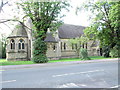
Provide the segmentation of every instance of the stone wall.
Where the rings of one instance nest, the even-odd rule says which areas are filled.
[[[15,37],[17,38],[13,37],[15,38],[8,38],[7,42],[7,46],[6,51],[7,60],[19,60],[17,61],[22,60],[29,60],[30,57],[28,57],[28,38],[24,37]],[[23,39],[25,43],[24,42],[25,46],[25,49],[20,49],[18,48],[18,44],[20,39]],[[10,43],[11,39],[14,39],[15,41],[15,49],[11,49],[11,47]],[[30,49],[29,48],[29,50],[30,50]]]
[[[92,39],[91,41],[87,42],[87,46],[88,48],[87,48],[88,54],[89,56],[100,56],[100,52],[99,52],[99,46],[97,45],[98,41],[96,41],[93,43]],[[94,44],[94,45],[93,45]]]
[[[27,60],[28,56],[27,58],[27,52],[18,52],[20,53],[16,52],[8,52],[7,55],[7,60],[18,61],[27,61],[28,59]]]
[[[62,42],[61,46],[62,44],[61,49],[62,47],[61,53],[61,57],[76,57],[77,55],[76,50],[74,49],[72,49],[71,42],[70,44],[69,39],[61,39],[61,44]],[[65,49],[64,47],[64,42],[66,47]]]

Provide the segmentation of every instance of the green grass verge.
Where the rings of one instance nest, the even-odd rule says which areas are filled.
[[[56,60],[52,60],[48,62],[59,62],[72,61],[84,61],[79,58],[63,58],[65,59]],[[102,56],[90,56],[91,61],[92,60],[104,59],[108,59],[110,58],[106,58]]]
[[[5,59],[0,59],[0,66],[9,65],[19,65],[32,64],[36,64],[31,61],[8,61]]]
[[[8,61],[4,59],[0,59],[0,66],[9,65],[19,65],[32,64],[36,64],[31,61]],[[63,58],[65,59],[55,60],[51,60],[47,62],[49,63],[60,62],[73,61],[81,61],[81,59],[77,58]],[[90,57],[92,61],[93,60],[104,59],[108,59],[110,58],[106,58],[101,56],[92,56]]]

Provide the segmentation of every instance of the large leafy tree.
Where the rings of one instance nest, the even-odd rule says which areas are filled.
[[[118,2],[113,3],[113,4],[110,10],[109,19],[111,20],[111,24],[113,28],[114,26],[114,33],[116,34],[115,37],[114,37],[117,45],[115,46],[117,46],[116,50],[118,53],[119,58],[120,56],[120,1]],[[116,54],[116,56],[117,56],[117,55]]]
[[[0,42],[0,58],[6,58],[6,35],[2,34],[0,34],[1,35]]]
[[[100,40],[100,47],[103,48],[104,54],[107,58],[109,55],[110,49],[111,49],[117,45],[118,45],[119,39],[118,41],[119,35],[119,29],[120,31],[119,26],[120,28],[119,19],[119,10],[120,12],[119,7],[119,2],[110,2],[104,1],[100,2],[99,0],[99,2],[91,1],[92,2],[88,1],[90,2],[85,4],[81,7],[84,7],[84,9],[90,11],[92,13],[92,17],[91,15],[90,17],[92,21],[91,26],[87,28],[86,27],[85,34],[85,35],[91,39],[95,40],[96,39]]]
[[[65,9],[68,10],[67,7],[71,6],[66,2],[29,2],[31,1],[27,2],[21,3],[18,5],[22,6],[23,9],[25,14],[24,18],[26,17],[30,17],[31,21],[32,20],[34,36],[35,40],[34,44],[33,57],[33,61],[35,62],[42,63],[47,62],[46,52],[47,48],[47,47],[44,41],[46,37],[46,33],[48,28],[50,28],[50,30],[56,30],[61,24],[60,18],[64,16],[64,15],[61,14],[61,10]]]

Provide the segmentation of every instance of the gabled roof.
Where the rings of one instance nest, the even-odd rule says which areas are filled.
[[[56,37],[53,37],[52,33],[47,33],[46,37],[44,41],[47,42],[57,43],[58,41],[54,38]]]
[[[64,24],[58,28],[58,32],[59,38],[63,39],[67,39],[79,37],[83,34],[84,34],[83,30],[86,28],[84,26],[72,25],[68,24]]]
[[[24,27],[20,22],[14,29],[11,34],[8,38],[11,37],[28,37],[27,32]]]

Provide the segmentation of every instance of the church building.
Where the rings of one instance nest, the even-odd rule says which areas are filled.
[[[73,25],[67,24],[63,24],[54,32],[52,34],[48,28],[47,36],[45,40],[45,41],[47,44],[47,52],[46,54],[49,59],[54,59],[67,58],[78,57],[77,53],[75,49],[76,47],[77,49],[77,44],[70,44],[69,39],[75,38],[79,37],[84,34],[83,30],[86,28],[83,26]],[[6,52],[7,60],[23,61],[27,61],[31,60],[32,56],[32,52],[34,39],[33,39],[31,31],[30,31],[21,24],[19,23],[14,29],[11,34],[7,39],[7,45]],[[89,51],[88,52],[89,56],[99,56],[99,43],[94,41],[90,41],[81,46]],[[29,24],[28,26],[30,26]]]

